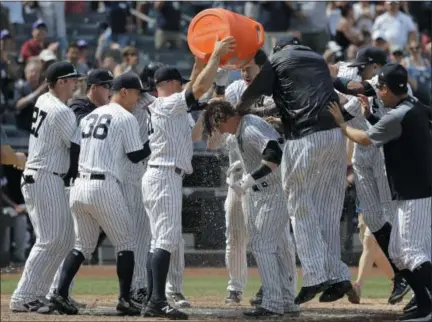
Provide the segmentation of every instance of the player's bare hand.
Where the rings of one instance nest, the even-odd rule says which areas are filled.
[[[331,102],[329,105],[329,111],[332,115],[339,126],[344,123],[344,119],[342,114],[341,109],[338,103],[336,102]]]
[[[18,169],[23,170],[25,167],[25,163],[26,165],[27,158],[25,154],[21,152],[17,152],[16,155],[17,162],[16,163],[14,166]]]
[[[218,55],[220,57],[234,51],[236,46],[236,40],[233,36],[229,36],[221,40],[217,39],[215,45],[214,50],[214,54]]]
[[[361,103],[362,113],[366,118],[370,116],[371,114],[369,102],[368,97],[364,96],[366,95],[359,94],[358,97],[359,98]]]
[[[343,105],[347,103],[348,101],[348,100],[345,96],[338,93],[339,101],[340,104]]]
[[[25,209],[22,207],[18,205],[17,204],[14,208],[17,213],[17,214],[21,214],[25,212]]]

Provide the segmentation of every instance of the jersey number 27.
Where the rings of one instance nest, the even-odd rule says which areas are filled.
[[[32,125],[30,131],[30,132],[33,136],[37,138],[39,133],[39,130],[41,126],[47,115],[47,114],[45,111],[41,110],[37,107],[34,107],[32,118]]]
[[[99,116],[95,114],[90,114],[86,120],[86,125],[82,133],[82,137],[83,139],[92,137],[96,139],[104,140],[108,134],[108,129],[111,122],[112,117],[110,114],[106,114]]]

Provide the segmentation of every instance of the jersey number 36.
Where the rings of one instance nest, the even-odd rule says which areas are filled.
[[[108,134],[108,129],[111,122],[112,117],[110,114],[106,114],[99,116],[95,114],[90,114],[86,119],[86,124],[82,132],[82,137],[83,139],[92,137],[96,139],[104,140]]]

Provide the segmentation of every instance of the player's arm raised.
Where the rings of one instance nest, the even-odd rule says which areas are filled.
[[[207,64],[197,77],[196,81],[192,84],[191,89],[191,93],[196,101],[209,90],[213,83],[217,74],[218,66],[219,66],[221,57],[229,53],[234,51],[236,44],[235,38],[230,36],[225,38],[222,40],[218,40],[216,41],[214,50]]]
[[[126,118],[124,123],[123,121],[124,126],[122,129],[122,136],[124,148],[126,154],[129,160],[133,163],[137,163],[147,158],[151,153],[150,146],[148,141],[143,144],[140,136],[139,129],[139,125],[137,120],[132,114]]]

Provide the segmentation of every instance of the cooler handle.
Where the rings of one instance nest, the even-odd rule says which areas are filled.
[[[263,27],[260,23],[256,23],[255,26],[255,28],[258,34],[258,43],[259,47],[263,46],[265,39],[265,33]]]

